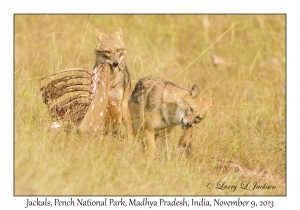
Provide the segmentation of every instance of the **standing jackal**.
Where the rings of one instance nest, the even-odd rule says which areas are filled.
[[[190,91],[181,88],[172,83],[157,77],[149,76],[150,77],[145,77],[138,81],[132,93],[132,95],[129,101],[129,107],[133,123],[133,131],[135,136],[138,133],[139,129],[144,129],[145,139],[145,147],[152,157],[155,153],[155,137],[159,137],[163,140],[162,144],[164,149],[167,145],[165,136],[165,132],[160,132],[166,130],[167,136],[176,125],[181,125],[181,128],[185,130],[179,141],[179,145],[189,156],[191,148],[191,137],[192,125],[198,123],[204,119],[208,110],[212,103],[211,98],[204,98],[199,95],[198,85],[193,85]]]
[[[94,68],[91,72],[80,68],[74,68],[62,70],[42,78],[41,81],[55,75],[59,78],[50,81],[41,88],[43,100],[47,106],[53,119],[56,120],[51,126],[51,128],[60,128],[59,120],[63,125],[69,123],[79,129],[80,132],[85,133],[105,134],[110,130],[116,131],[124,118],[130,140],[132,136],[132,123],[128,106],[128,101],[131,94],[131,81],[129,73],[125,63],[124,58],[126,52],[125,47],[122,41],[122,31],[120,27],[112,34],[105,34],[95,28],[96,37],[98,41],[95,51],[96,59]],[[72,75],[63,75],[65,74],[72,73]]]
[[[123,118],[125,121],[129,138],[133,137],[132,136],[132,123],[128,106],[128,101],[131,94],[131,82],[130,75],[126,66],[124,58],[126,52],[125,47],[122,41],[122,28],[118,28],[113,34],[106,34],[102,32],[98,29],[95,29],[95,33],[98,41],[98,43],[95,49],[96,60],[94,69],[97,71],[97,68],[104,68],[107,63],[110,67],[109,81],[102,81],[103,82],[108,82],[108,98],[107,105],[105,110],[98,110],[93,112],[93,108],[97,106],[97,103],[100,103],[104,97],[100,96],[100,101],[92,101],[91,107],[84,118],[79,128],[83,131],[88,130],[91,125],[91,121],[95,115],[99,115],[105,116],[105,133],[108,132],[108,129],[117,130],[121,123]],[[100,94],[106,94],[104,93],[97,93]],[[100,83],[101,85],[101,77],[100,79]],[[94,79],[97,80],[98,78]]]

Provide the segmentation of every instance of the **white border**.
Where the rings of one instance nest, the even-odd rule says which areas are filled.
[[[24,208],[26,197],[14,197],[13,194],[13,46],[13,13],[120,13],[124,14],[139,13],[149,13],[153,14],[160,13],[224,13],[287,13],[287,52],[287,110],[287,144],[288,158],[287,197],[240,197],[245,200],[275,200],[275,209],[281,209],[287,206],[297,206],[299,185],[296,179],[299,175],[298,150],[299,138],[296,134],[299,127],[297,120],[299,119],[299,82],[299,42],[299,13],[295,1],[259,1],[255,0],[249,1],[196,1],[164,1],[152,0],[151,3],[142,1],[85,1],[80,4],[76,2],[53,0],[55,1],[19,1],[1,2],[0,24],[1,28],[0,39],[1,45],[1,80],[0,86],[1,96],[1,130],[3,133],[1,136],[1,157],[0,162],[1,168],[0,191],[1,199],[0,207],[4,209],[9,209]],[[234,200],[238,197],[216,197],[225,200]],[[206,199],[212,200],[213,196]],[[108,209],[119,209],[117,207]]]

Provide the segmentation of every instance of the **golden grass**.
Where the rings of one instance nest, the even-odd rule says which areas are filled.
[[[15,195],[285,195],[286,159],[286,78],[285,62],[286,20],[284,15],[92,15],[15,15],[15,63],[14,76],[15,144],[14,151]],[[182,87],[187,88],[196,83],[201,87],[201,93],[206,97],[212,97],[213,103],[205,120],[195,128],[193,153],[190,159],[182,158],[176,153],[176,149],[180,128],[174,131],[169,142],[170,161],[159,155],[155,160],[148,160],[141,151],[139,141],[128,146],[124,133],[115,136],[99,137],[81,136],[73,132],[69,133],[48,131],[47,127],[51,121],[45,106],[42,102],[39,78],[58,70],[74,67],[92,69],[94,64],[94,49],[96,42],[94,31],[96,27],[105,32],[113,32],[119,25],[123,30],[123,38],[127,51],[126,62],[132,78],[132,87],[143,76],[150,75],[159,76],[172,81]],[[234,161],[240,164],[246,169],[258,172],[251,176],[217,166],[220,160],[227,162]],[[252,184],[256,181],[277,187],[275,189],[246,190],[240,188],[242,182],[250,180]],[[230,67],[213,65],[211,56],[215,54],[232,63]],[[218,180],[227,185],[238,185],[236,191],[216,189]],[[257,174],[261,168],[267,172],[263,178]],[[215,183],[212,189],[206,188],[209,181]]]

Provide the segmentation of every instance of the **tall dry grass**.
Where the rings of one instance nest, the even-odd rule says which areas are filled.
[[[286,159],[286,73],[285,65],[286,21],[285,15],[15,15],[14,112],[15,133],[14,144],[14,195],[285,195]],[[92,69],[94,64],[94,49],[96,42],[94,31],[96,27],[107,33],[114,31],[118,26],[122,27],[124,43],[127,49],[126,62],[132,78],[132,87],[143,76],[152,75],[161,77],[172,81],[183,88],[188,88],[195,83],[201,87],[201,95],[212,97],[213,103],[205,120],[194,129],[194,144],[192,156],[188,159],[180,157],[176,152],[177,143],[181,130],[175,129],[168,143],[170,155],[169,161],[160,155],[154,160],[147,160],[141,150],[139,141],[129,146],[122,132],[116,136],[98,137],[82,136],[72,132],[68,133],[48,131],[47,127],[51,121],[46,108],[42,101],[40,89],[40,78],[55,71],[72,67]],[[242,181],[247,181],[276,186],[275,189],[246,190],[240,188]],[[216,55],[231,63],[230,66],[220,65],[214,67],[211,55]],[[237,185],[236,191],[217,189],[219,180],[226,185]],[[237,167],[226,167],[232,160],[243,168],[244,173]],[[215,187],[207,188],[207,182],[212,182]],[[220,166],[220,161],[225,162],[224,167]]]

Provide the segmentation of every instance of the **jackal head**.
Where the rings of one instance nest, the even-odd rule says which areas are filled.
[[[178,116],[180,121],[181,127],[182,129],[186,129],[190,127],[195,123],[196,124],[202,121],[205,117],[208,110],[212,103],[212,99],[210,98],[204,98],[199,94],[199,90],[197,85],[193,85],[188,95],[185,96],[182,100],[178,100],[177,103],[178,107],[177,112],[177,118]]]
[[[117,67],[123,60],[126,52],[125,47],[122,41],[122,30],[119,26],[113,34],[106,34],[102,32],[98,29],[96,27],[95,32],[98,43],[95,49],[96,58],[96,62],[95,66],[97,66],[100,64],[108,63],[112,67]]]

